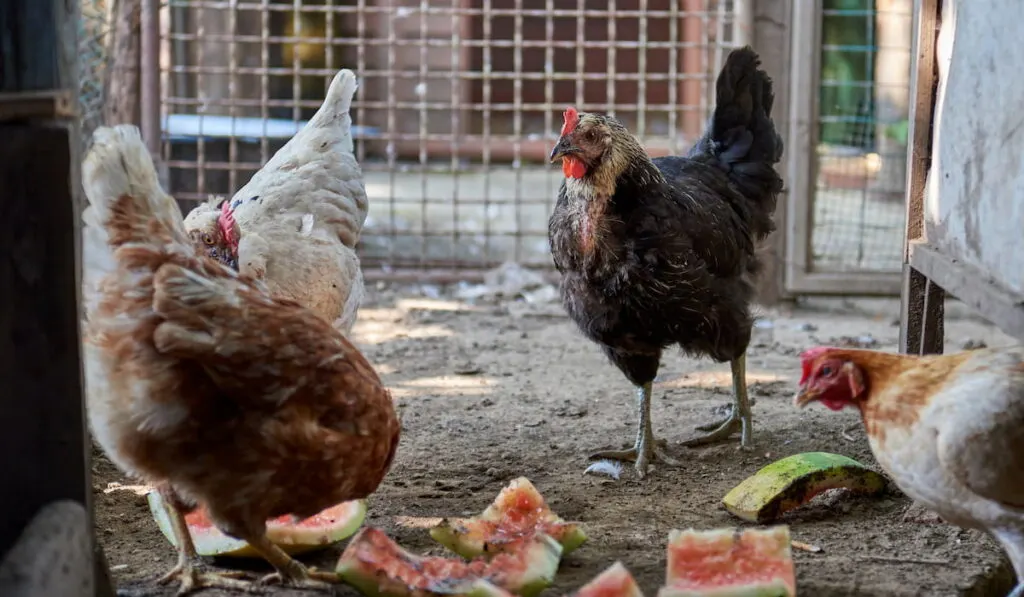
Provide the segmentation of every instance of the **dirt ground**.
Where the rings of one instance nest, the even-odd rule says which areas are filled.
[[[818,301],[780,310],[764,310],[748,356],[748,380],[754,406],[756,451],[743,454],[732,444],[686,450],[677,444],[694,433],[693,425],[711,419],[730,399],[729,366],[666,354],[655,390],[654,427],[684,462],[679,468],[659,467],[641,482],[628,467],[619,480],[583,474],[591,449],[630,444],[634,433],[633,391],[627,381],[574,329],[557,304],[487,299],[457,301],[450,290],[434,287],[395,287],[376,285],[353,336],[391,388],[403,414],[404,430],[395,466],[372,499],[367,523],[381,527],[409,549],[437,555],[446,554],[422,529],[399,525],[400,519],[479,513],[508,480],[523,474],[534,482],[558,514],[585,523],[590,541],[564,559],[555,584],[544,596],[567,594],[619,558],[636,577],[646,595],[653,596],[663,581],[668,530],[691,527],[702,529],[739,524],[719,504],[726,492],[765,464],[794,453],[824,449],[874,464],[860,425],[844,440],[843,429],[858,421],[854,412],[833,413],[818,406],[800,411],[790,405],[798,373],[797,352],[816,343],[833,343],[845,335],[893,351],[898,339],[897,301]],[[872,499],[839,494],[824,494],[786,518],[795,539],[822,547],[819,553],[794,551],[800,594],[816,596],[1006,595],[1013,577],[994,543],[980,533],[938,524],[902,520],[910,501],[896,492]],[[151,519],[145,498],[127,490],[108,491],[110,483],[131,483],[98,453],[93,466],[98,532],[116,583],[124,595],[173,595],[173,588],[157,587],[152,581],[174,563],[174,552]],[[950,308],[946,327],[947,351],[983,342],[995,347],[1011,340],[959,309]],[[303,560],[321,566],[332,566],[344,544]],[[355,597],[353,589],[339,586],[335,593]],[[311,594],[280,590],[274,595]]]

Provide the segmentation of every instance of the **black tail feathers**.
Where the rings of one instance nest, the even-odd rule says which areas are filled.
[[[760,58],[750,46],[731,51],[716,81],[716,107],[704,135],[690,153],[690,157],[710,159],[729,174],[730,178],[750,204],[753,230],[757,236],[765,236],[775,228],[770,221],[784,183],[773,167],[780,161],[784,144],[772,123],[771,114],[774,97],[771,78],[760,67]]]

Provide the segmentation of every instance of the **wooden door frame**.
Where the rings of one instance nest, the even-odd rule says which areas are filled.
[[[788,294],[899,296],[901,287],[901,272],[817,272],[813,270],[812,248],[814,224],[813,218],[815,177],[818,170],[816,146],[820,131],[818,121],[819,108],[818,92],[820,81],[821,51],[822,0],[794,0],[792,5],[791,38],[789,127],[786,135],[788,155],[785,178],[787,186],[784,226],[784,286]]]

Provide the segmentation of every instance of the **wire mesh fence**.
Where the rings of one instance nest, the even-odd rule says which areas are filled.
[[[176,198],[201,201],[212,195],[231,195],[315,112],[331,77],[342,67],[353,68],[361,80],[353,111],[357,156],[363,168],[371,209],[360,246],[365,267],[454,269],[490,267],[505,260],[548,267],[546,223],[562,175],[545,159],[561,125],[561,113],[566,105],[614,114],[644,141],[653,155],[684,151],[700,132],[713,100],[713,80],[734,36],[733,1],[719,0],[326,0],[258,1],[170,0],[162,20],[163,154]]]
[[[108,60],[108,38],[111,28],[111,21],[108,0],[82,0],[80,7],[79,30],[79,59],[78,64],[79,92],[78,96],[82,145],[87,143],[96,127],[101,124],[103,119],[104,85]]]
[[[909,107],[909,85],[911,58],[912,0],[823,0],[821,70],[819,94],[817,166],[812,232],[813,268],[818,271],[899,271],[902,264],[904,225],[904,198]]]

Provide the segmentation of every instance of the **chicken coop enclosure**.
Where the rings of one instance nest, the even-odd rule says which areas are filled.
[[[371,209],[359,248],[369,275],[387,277],[407,272],[457,280],[507,261],[550,269],[545,227],[562,174],[546,161],[567,104],[614,114],[642,139],[652,156],[685,151],[700,133],[714,101],[714,79],[728,50],[744,43],[754,44],[776,82],[775,120],[787,144],[782,168],[788,191],[778,213],[780,231],[769,257],[778,288],[768,293],[898,294],[902,252],[912,0],[517,0],[316,0],[272,1],[171,0],[158,6],[159,42],[152,54],[138,57],[141,71],[159,73],[159,104],[140,110],[159,111],[159,148],[171,192],[187,207],[212,195],[231,195],[317,110],[328,81],[339,68],[350,67],[361,77],[353,114],[357,157],[363,167]],[[90,10],[83,9],[82,94],[86,133],[102,117],[105,68],[113,42],[104,36],[104,26],[145,0],[87,0]]]
[[[913,0],[815,0],[793,2],[791,79],[793,92],[792,123],[787,140],[790,164],[786,182],[789,190],[786,248],[786,288],[792,293],[898,294],[903,239]]]

